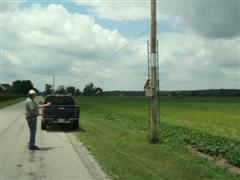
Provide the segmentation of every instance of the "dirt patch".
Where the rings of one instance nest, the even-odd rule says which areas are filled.
[[[195,154],[212,162],[217,166],[228,170],[230,172],[235,174],[239,174],[240,176],[240,168],[234,166],[230,164],[226,161],[227,160],[221,157],[214,157],[200,152],[196,149],[191,146],[189,146],[190,150]]]

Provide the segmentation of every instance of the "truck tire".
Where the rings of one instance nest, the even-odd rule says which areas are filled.
[[[41,122],[41,130],[46,130],[47,128],[45,123]]]
[[[79,121],[78,121],[74,123],[73,126],[74,129],[78,129],[79,127]]]

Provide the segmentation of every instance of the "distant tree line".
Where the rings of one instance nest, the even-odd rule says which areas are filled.
[[[46,95],[54,93],[57,94],[70,94],[76,96],[130,96],[145,96],[145,92],[143,91],[105,91],[100,87],[95,87],[93,83],[88,83],[90,84],[86,84],[82,92],[80,90],[73,86],[68,86],[66,87],[62,85],[59,86],[55,89],[52,88],[54,87],[50,84],[46,84],[42,95]],[[160,96],[171,96],[175,97],[186,96],[240,96],[240,89],[208,89],[206,90],[191,90],[169,91],[161,91],[159,92]],[[3,85],[7,90],[7,94],[21,94],[25,95],[27,94],[29,90],[33,89],[38,93],[42,93],[37,90],[31,81],[32,80],[17,80],[13,82],[11,83],[13,84],[0,84]]]
[[[240,96],[240,89],[209,89],[207,90],[191,90],[173,91],[162,91],[161,90],[160,95],[165,96]]]
[[[103,89],[99,87],[95,87],[93,83],[90,83],[86,85],[82,93],[78,88],[77,90],[74,86],[70,86],[66,87],[63,85],[57,86],[59,87],[55,90],[54,90],[52,85],[48,84],[45,85],[45,88],[44,95],[53,94],[70,94],[76,96],[81,96],[79,95],[88,96],[95,96],[97,93],[102,92],[103,92]]]
[[[186,96],[240,96],[240,89],[210,89],[208,90],[191,90],[173,91],[161,91],[159,92],[160,96],[171,96],[175,97]],[[108,91],[104,92],[106,96],[145,96],[145,92],[143,91]]]
[[[106,91],[105,94],[107,96],[145,96],[145,92],[143,91]]]
[[[45,91],[43,93],[44,95],[53,94],[70,94],[76,96],[77,96],[81,95],[81,91],[80,90],[75,88],[74,86],[70,86],[66,87],[63,85],[57,86],[59,87],[55,90],[54,88],[53,90],[53,86],[49,84],[46,84],[45,87]]]
[[[9,84],[1,84],[7,89],[6,93],[9,94],[20,94],[25,95],[27,94],[29,90],[34,89],[37,93],[39,92],[38,89],[36,89],[31,81],[32,80],[15,80],[17,81],[13,81],[11,85]]]

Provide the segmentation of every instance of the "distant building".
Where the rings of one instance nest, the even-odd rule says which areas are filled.
[[[0,84],[0,94],[7,94],[11,92],[11,86],[7,84]]]
[[[6,90],[7,90],[4,86],[0,84],[0,94],[6,94]]]
[[[101,90],[100,90],[96,92],[95,95],[96,96],[103,96],[101,97],[105,96],[104,92]]]

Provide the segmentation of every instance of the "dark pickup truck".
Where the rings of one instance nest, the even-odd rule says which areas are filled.
[[[75,104],[72,96],[64,95],[50,95],[46,96],[45,101],[44,103],[48,103],[51,102],[51,105],[43,109],[43,115],[41,123],[41,128],[42,130],[46,130],[48,126],[50,126],[56,124],[67,125],[71,126],[76,129],[79,127],[80,109],[80,107],[76,105]]]

